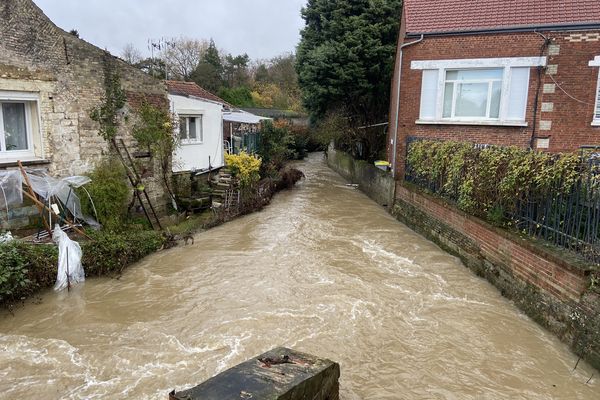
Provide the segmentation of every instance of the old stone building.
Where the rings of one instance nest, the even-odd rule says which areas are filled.
[[[22,160],[24,165],[31,167],[45,168],[54,176],[61,177],[89,172],[110,151],[109,144],[98,134],[99,125],[90,118],[91,110],[102,104],[105,94],[105,75],[109,72],[119,76],[121,86],[126,93],[127,104],[121,111],[122,115],[117,138],[123,138],[130,150],[135,151],[135,143],[129,132],[136,109],[143,100],[156,105],[168,107],[167,91],[164,84],[97,47],[61,29],[51,22],[31,0],[1,0],[0,9],[0,169],[15,168],[17,160]],[[155,205],[161,208],[167,203],[161,174],[156,172],[157,162],[146,160],[155,172],[144,182]],[[13,227],[28,224],[27,212],[16,210],[7,223],[6,211],[0,211],[0,225]]]

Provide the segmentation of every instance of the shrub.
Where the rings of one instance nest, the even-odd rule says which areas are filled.
[[[294,150],[295,140],[290,131],[287,121],[277,122],[265,121],[261,128],[260,143],[258,152],[263,160],[261,172],[261,176],[275,178],[278,172],[283,166],[286,160],[297,158]]]
[[[3,301],[14,298],[19,292],[24,287],[30,283],[30,281],[27,277],[26,261],[16,246],[9,244],[1,244],[0,249],[0,301]]]
[[[56,245],[37,245],[21,242],[16,240],[5,244],[0,244],[0,304],[7,304],[28,297],[39,289],[53,286],[56,280],[58,259],[58,250]],[[87,233],[95,240],[80,243],[83,253],[82,263],[87,276],[112,275],[121,273],[125,267],[160,249],[166,240],[160,232],[145,230],[134,230],[115,234],[115,231],[91,231]]]
[[[227,167],[231,169],[232,173],[239,181],[241,186],[244,187],[250,186],[255,183],[260,179],[260,175],[261,159],[241,151],[239,155],[231,154],[225,154],[225,160]]]
[[[83,253],[82,262],[87,276],[92,275],[117,274],[122,272],[125,267],[160,249],[164,242],[164,238],[160,232],[148,230],[136,230],[119,233],[108,231],[88,232],[94,241],[81,243]]]
[[[102,161],[89,175],[92,182],[85,186],[93,201],[93,205],[96,210],[98,219],[100,223],[110,230],[118,229],[125,222],[127,211],[127,201],[130,194],[130,190],[126,180],[126,175],[124,167],[118,160],[111,158]],[[94,215],[92,204],[86,193],[80,190],[78,193],[81,200],[82,210],[86,215]]]
[[[472,143],[447,141],[418,140],[409,145],[407,160],[408,169],[407,173],[411,180],[455,202],[460,209],[486,219],[499,225],[507,215],[515,214],[519,204],[525,201],[534,200],[532,196],[542,198],[550,197],[571,192],[581,173],[581,161],[576,153],[552,154],[532,151],[515,147],[507,147],[491,146],[480,149]]]
[[[48,286],[53,284],[56,278],[58,257],[58,252],[56,246],[42,245],[30,245],[17,241],[13,241],[5,244],[0,244],[0,303],[5,303],[18,300],[28,296],[40,287]]]

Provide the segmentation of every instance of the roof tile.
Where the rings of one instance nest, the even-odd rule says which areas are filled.
[[[231,108],[231,105],[219,97],[215,95],[204,89],[195,83],[191,82],[177,81],[167,80],[166,83],[168,90],[169,94],[176,95],[184,96],[188,97],[191,96],[207,100],[216,102],[221,103],[230,108]]]
[[[596,23],[600,23],[600,0],[568,0],[562,1],[550,0],[405,0],[405,13],[408,33],[455,32],[518,27]]]

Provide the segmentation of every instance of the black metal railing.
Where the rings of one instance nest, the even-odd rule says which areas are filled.
[[[542,189],[533,186],[514,199],[514,206],[508,208],[498,203],[498,208],[505,227],[515,229],[532,237],[540,239],[553,246],[574,251],[593,263],[600,264],[600,148],[581,148],[578,178],[574,184],[566,185],[562,178],[557,180],[549,187]],[[427,179],[415,173],[407,158],[405,180],[414,184],[455,204],[459,203],[459,191],[449,188],[449,184],[443,177],[435,179]],[[488,215],[473,210],[472,214],[489,220]],[[409,138],[408,152],[411,144],[417,138]],[[485,149],[486,145],[476,145],[477,147]]]

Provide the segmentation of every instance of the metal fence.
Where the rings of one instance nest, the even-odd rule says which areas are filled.
[[[502,209],[504,220],[511,222],[511,227],[515,227],[520,232],[542,240],[547,244],[576,252],[589,261],[600,264],[600,148],[582,148],[580,156],[579,178],[569,191],[562,190],[565,183],[561,180],[557,180],[551,188],[542,191],[535,188],[531,189],[515,200],[515,207],[509,210]],[[456,204],[459,199],[454,195],[448,195],[450,191],[444,190],[445,181],[441,180],[428,181],[416,176],[407,159],[405,180],[436,194]],[[418,139],[410,138],[409,143]],[[480,148],[487,145],[475,145]]]

